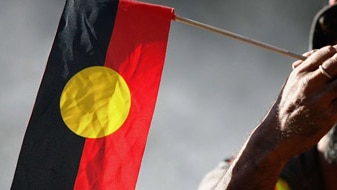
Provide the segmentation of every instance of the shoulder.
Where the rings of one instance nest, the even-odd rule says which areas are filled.
[[[223,177],[225,174],[230,165],[231,159],[226,159],[218,164],[217,167],[216,167],[205,175],[200,184],[198,189],[201,190],[210,190],[215,189],[216,186]]]

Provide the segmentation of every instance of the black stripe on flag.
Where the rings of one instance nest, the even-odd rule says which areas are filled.
[[[11,189],[58,189],[72,189],[74,185],[85,139],[74,134],[65,125],[60,114],[59,102],[62,90],[69,79],[79,71],[87,67],[97,65],[104,65],[106,53],[112,32],[118,4],[118,0],[67,0],[63,12],[54,41],[32,113],[26,132],[20,154]]]

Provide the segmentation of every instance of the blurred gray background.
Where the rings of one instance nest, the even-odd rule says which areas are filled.
[[[291,69],[293,59],[183,24],[172,22],[165,66],[157,103],[138,181],[137,190],[179,190],[196,189],[201,178],[221,160],[237,152],[247,136],[263,117],[279,92],[281,86]],[[0,83],[1,87],[0,100],[1,107],[0,112],[1,131],[0,136],[0,189],[9,189],[14,173],[25,130],[29,119],[64,4],[64,0],[0,0],[0,64]],[[312,19],[316,13],[324,4],[324,0],[208,0],[145,0],[149,2],[174,7],[177,14],[192,19],[218,27],[301,54],[307,50],[309,31]]]

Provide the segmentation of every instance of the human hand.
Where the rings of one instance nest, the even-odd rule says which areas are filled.
[[[330,130],[337,120],[337,80],[331,79],[322,73],[321,64],[324,68],[332,77],[337,77],[337,46],[328,46],[321,49],[306,53],[307,59],[303,61],[298,61],[293,64],[294,68],[284,86],[277,100],[261,123],[255,128],[226,172],[224,176],[218,184],[217,189],[273,189],[278,178],[283,168],[290,158],[309,149],[313,146]]]
[[[293,155],[303,152],[316,144],[331,128],[337,122],[337,80],[331,79],[321,72],[326,72],[333,77],[337,77],[337,46],[329,46],[321,49],[312,51],[305,54],[304,55],[309,57],[304,61],[300,61],[294,62],[293,67],[294,68],[285,84],[277,102],[272,109],[276,112],[277,119],[281,133],[280,143],[286,147],[286,151],[290,152]],[[319,68],[320,64],[324,67],[323,71]]]

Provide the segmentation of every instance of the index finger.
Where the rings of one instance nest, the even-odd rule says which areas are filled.
[[[304,60],[298,60],[294,62],[293,61],[292,68],[293,69],[294,69],[300,65],[302,63],[303,63]],[[302,54],[304,57],[308,57],[313,54],[313,53],[317,51],[317,49],[315,49],[310,51],[309,51]]]
[[[337,47],[335,46],[326,46],[312,53],[312,55],[311,55],[297,67],[299,70],[308,72],[316,70],[321,64],[332,56],[337,52]]]

